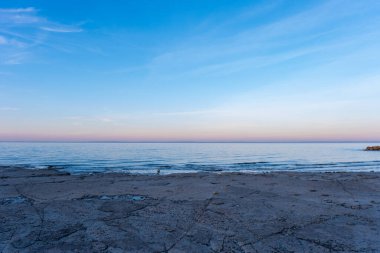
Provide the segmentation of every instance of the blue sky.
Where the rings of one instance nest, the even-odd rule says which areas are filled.
[[[0,2],[0,140],[139,141],[369,141],[380,140],[380,1],[374,0],[355,1],[345,0],[321,1],[206,1],[107,1],[103,0],[31,1],[5,0]]]

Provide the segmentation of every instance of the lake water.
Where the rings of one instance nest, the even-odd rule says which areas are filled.
[[[218,172],[223,171],[261,172],[268,171],[380,171],[380,152],[374,152],[363,151],[366,146],[375,145],[377,143],[13,143],[1,142],[0,147],[0,165],[20,165],[30,168],[45,168],[49,166],[56,166],[72,173],[95,172],[108,172],[155,173],[159,168],[162,174],[185,172],[214,171]]]

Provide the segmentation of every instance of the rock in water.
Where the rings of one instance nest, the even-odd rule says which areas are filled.
[[[365,151],[380,151],[380,146],[370,146],[366,148]]]

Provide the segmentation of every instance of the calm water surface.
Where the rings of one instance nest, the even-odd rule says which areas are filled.
[[[159,168],[162,174],[182,172],[215,171],[234,171],[253,172],[276,171],[380,171],[380,152],[367,152],[362,150],[366,147],[377,143],[80,143],[10,143],[2,142],[0,146],[0,165],[21,165],[30,168],[43,168],[50,165],[59,167],[72,173],[95,172],[106,172],[155,173]]]

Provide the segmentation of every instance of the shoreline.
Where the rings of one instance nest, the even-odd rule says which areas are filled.
[[[71,174],[53,169],[24,169],[20,167],[0,167],[0,219],[2,223],[0,230],[0,252],[37,252],[53,250],[60,252],[75,251],[88,252],[252,252],[296,251],[315,252],[375,252],[380,250],[380,172],[278,172],[256,173],[228,172],[208,172],[156,175],[113,173]]]
[[[342,173],[340,174],[349,173],[355,174],[366,173],[376,173],[380,174],[380,171],[374,170],[359,170],[361,169],[345,171],[337,170],[315,170],[311,169],[307,170],[288,170],[284,169],[272,170],[237,170],[235,171],[219,169],[221,170],[200,170],[186,171],[178,169],[179,170],[166,170],[160,169],[160,173],[158,174],[156,169],[152,170],[152,172],[134,172],[138,170],[129,170],[115,171],[111,170],[95,171],[81,171],[73,172],[69,170],[63,166],[54,166],[50,165],[38,167],[17,165],[0,165],[0,171],[12,169],[19,170],[42,171],[48,171],[65,174],[73,176],[84,176],[102,174],[114,174],[136,176],[159,176],[182,175],[194,175],[203,174],[232,175],[236,174],[241,175],[245,174],[249,175],[270,174],[279,174],[286,173],[284,174],[293,173],[317,174]],[[168,171],[175,171],[173,172],[166,172]],[[138,171],[144,171],[143,169]]]

